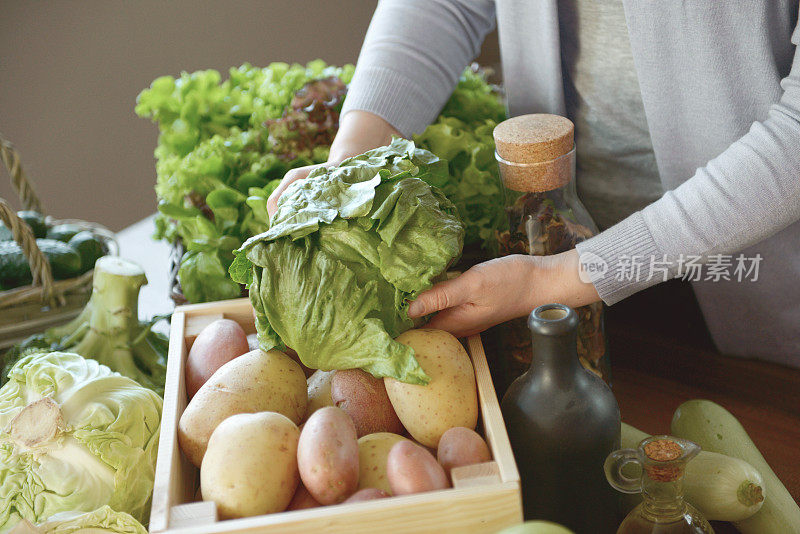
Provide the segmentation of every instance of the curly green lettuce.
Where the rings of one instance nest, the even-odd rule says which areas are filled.
[[[159,143],[156,149],[159,209],[155,238],[181,243],[185,251],[178,273],[182,291],[190,303],[237,297],[242,291],[226,274],[233,259],[233,253],[244,241],[270,227],[265,202],[285,172],[296,167],[326,161],[330,144],[338,128],[338,115],[354,70],[352,64],[334,68],[317,59],[305,65],[273,63],[262,69],[246,64],[229,70],[229,78],[223,81],[219,71],[208,70],[158,78],[137,99],[136,113],[159,124]],[[506,116],[497,89],[487,83],[485,72],[473,67],[465,71],[437,121],[415,139],[419,145],[450,161],[450,173],[437,183],[461,213],[466,229],[466,244],[481,243],[484,248],[492,249],[495,229],[504,225],[496,164],[490,156],[495,150],[490,128]]]
[[[448,172],[446,162],[429,152],[416,148],[412,141],[397,138],[391,144],[344,161],[336,169],[317,168],[306,180],[293,183],[280,198],[270,229],[246,242],[238,251],[230,270],[233,280],[250,285],[250,297],[254,307],[260,346],[265,350],[285,345],[294,349],[306,366],[322,370],[360,368],[378,377],[393,377],[408,383],[423,384],[429,381],[410,348],[392,339],[415,325],[407,314],[408,302],[432,285],[460,255],[463,246],[464,230],[455,207],[439,190],[425,182],[440,182]]]

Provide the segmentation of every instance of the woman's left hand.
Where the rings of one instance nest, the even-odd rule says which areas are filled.
[[[551,256],[510,255],[476,265],[457,277],[437,284],[421,294],[410,305],[408,313],[411,318],[421,317],[438,311],[427,326],[448,331],[458,337],[471,335],[508,320],[526,315],[540,305],[555,302],[575,307],[598,301],[599,297],[593,285],[580,280],[578,254],[575,250]]]

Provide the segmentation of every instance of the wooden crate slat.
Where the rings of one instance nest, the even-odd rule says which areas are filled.
[[[490,447],[493,457],[498,464],[503,482],[519,482],[519,476],[502,416],[488,366],[482,342],[479,335],[468,337],[469,352],[472,356],[478,387],[478,391],[485,436]]]
[[[505,527],[521,522],[522,518],[518,486],[512,483],[499,485],[492,492],[482,488],[452,489],[358,503],[337,505],[220,522],[210,525],[170,530],[170,534],[266,533],[273,534],[374,534],[381,531],[411,534],[450,533],[466,534],[493,533]]]

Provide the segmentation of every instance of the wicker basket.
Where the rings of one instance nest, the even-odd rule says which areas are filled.
[[[66,322],[76,316],[88,301],[92,289],[93,269],[75,278],[54,281],[49,262],[37,246],[35,237],[30,227],[19,218],[5,199],[0,198],[0,219],[11,231],[14,239],[21,247],[29,263],[32,276],[32,284],[0,292],[0,349],[8,347],[30,335],[52,326]],[[0,157],[8,170],[13,185],[25,210],[34,210],[42,214],[42,206],[31,184],[27,179],[21,165],[19,156],[11,143],[0,136]],[[74,219],[56,219],[46,217],[48,225],[67,223],[74,224],[93,233],[105,242],[110,255],[118,255],[119,249],[113,233],[102,225]]]

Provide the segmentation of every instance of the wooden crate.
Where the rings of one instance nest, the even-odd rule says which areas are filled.
[[[218,521],[214,502],[194,502],[200,473],[180,452],[177,439],[177,423],[187,404],[184,376],[184,367],[188,351],[199,332],[212,321],[222,318],[236,320],[248,334],[255,332],[251,305],[247,298],[227,301],[177,307],[172,317],[167,376],[150,525],[151,533],[189,534],[232,533],[333,533],[364,534],[384,531],[395,533],[493,533],[507,526],[521,522],[522,516],[519,477],[479,336],[471,336],[466,343],[475,369],[481,414],[481,427],[495,461],[453,470],[453,488],[420,494],[272,514],[235,520]]]

